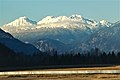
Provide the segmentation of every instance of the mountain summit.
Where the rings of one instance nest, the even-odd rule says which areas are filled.
[[[16,26],[16,27],[21,26],[25,26],[28,25],[26,26],[30,25],[29,26],[37,24],[36,23],[36,21],[33,21],[26,17],[27,16],[22,16],[24,17],[21,17],[12,22],[5,25],[3,26]]]
[[[99,22],[95,21],[97,20],[87,19],[85,18],[80,15],[76,14],[75,15],[67,16],[57,16],[59,17],[52,16],[48,16],[37,22],[35,21],[33,21],[26,17],[25,16],[21,17],[10,23],[3,25],[2,29],[8,32],[13,33],[18,32],[16,33],[27,31],[25,30],[30,31],[32,31],[30,30],[35,31],[37,28],[37,30],[43,28],[62,28],[71,29],[69,30],[74,29],[78,29],[86,31],[90,31],[92,30],[92,31],[102,27],[105,26],[103,27],[108,27],[112,24],[108,22],[109,21],[103,20]]]
[[[22,17],[21,17],[15,20],[14,21],[7,24],[3,25],[2,29],[6,31],[6,32],[10,32],[11,34],[11,32],[16,33],[14,32],[24,31],[29,29],[33,29],[31,28],[33,27],[38,23],[35,21],[33,21],[28,18],[24,16]]]
[[[81,21],[82,20],[82,16],[80,15],[76,15],[78,14],[70,16],[69,17],[65,16],[60,16],[56,17],[52,16],[48,16],[39,21],[38,24],[47,24],[60,22],[73,21]]]

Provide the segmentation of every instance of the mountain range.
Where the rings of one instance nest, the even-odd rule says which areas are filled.
[[[115,23],[111,23],[105,20],[97,21],[92,19],[88,19],[81,16],[82,15],[74,14],[76,15],[66,16],[57,16],[59,17],[52,16],[48,16],[37,22],[37,21],[30,20],[30,19],[24,16],[19,18],[14,21],[4,25],[1,27],[2,29],[3,30],[10,33],[11,34],[16,38],[26,43],[29,43],[34,45],[35,47],[44,52],[47,51],[54,49],[58,51],[60,54],[60,52],[73,51],[80,51],[89,50],[96,47],[99,48],[104,51],[119,51],[119,39],[120,39],[119,35],[120,33],[119,28],[120,26],[119,21]],[[118,44],[115,43],[117,42]],[[114,44],[111,44],[112,43]]]
[[[108,28],[109,27],[107,27],[96,32],[90,36],[87,40],[82,43],[81,43],[80,47],[85,50],[88,49],[95,48],[96,47],[102,50],[103,51],[110,52],[114,51],[115,52],[119,52],[120,50],[120,21],[116,22],[115,24]]]
[[[17,19],[12,22],[9,23],[4,25],[3,26],[2,28],[6,31],[11,32],[9,33],[13,33],[18,32],[16,33],[26,32],[26,31],[30,32],[30,30],[35,31],[42,28],[48,28],[46,29],[53,28],[61,28],[71,30],[77,29],[78,31],[78,29],[89,32],[91,29],[91,31],[95,30],[99,28],[105,27],[109,27],[111,24],[111,23],[105,20],[102,20],[98,22],[94,20],[90,19],[83,18],[81,15],[79,15],[75,14],[77,15],[67,16],[69,17],[65,16],[60,16],[56,17],[52,16],[48,16],[37,22],[35,21],[33,21],[28,18],[24,16]],[[15,31],[12,31],[13,30]]]

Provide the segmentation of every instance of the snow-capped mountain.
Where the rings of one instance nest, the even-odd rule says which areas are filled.
[[[14,26],[18,27],[19,26],[25,26],[36,25],[37,22],[35,21],[30,20],[30,19],[25,16],[24,16],[22,17],[21,17],[12,22],[5,25],[3,26],[12,26],[10,27]]]
[[[101,20],[99,23],[101,24],[99,25],[110,27],[112,24],[109,22],[105,20]]]
[[[65,16],[53,17],[55,16],[47,16],[47,17],[42,19],[42,20],[37,23],[39,25],[36,27],[37,29],[42,27],[51,28],[60,28],[75,29],[80,29],[88,31],[89,29],[92,30],[93,30],[99,27],[104,26],[108,26],[108,27],[112,24],[110,23],[105,20],[103,20],[99,22],[95,21],[95,20],[83,18],[81,15],[76,15],[78,14],[70,16],[69,17]]]
[[[77,15],[67,16],[60,16],[56,17],[52,16],[48,16],[37,22],[35,22],[25,17],[21,17],[14,21],[10,23],[3,26],[2,25],[2,29],[10,33],[15,37],[25,42],[30,43],[37,47],[37,49],[39,44],[39,50],[43,49],[44,45],[40,49],[41,42],[38,40],[42,40],[43,38],[44,43],[45,44],[51,44],[51,46],[48,46],[51,48],[56,46],[56,49],[59,49],[59,51],[63,49],[64,49],[68,49],[64,47],[60,47],[61,45],[56,45],[53,43],[57,41],[59,42],[57,43],[62,43],[67,47],[66,45],[69,45],[70,47],[75,44],[78,42],[80,43],[86,40],[93,34],[101,29],[106,28],[108,28],[113,24],[105,20],[99,21],[94,20],[92,19],[88,19],[76,14]],[[48,39],[47,40],[47,41],[46,42],[44,39]],[[50,41],[49,40],[53,40],[52,42]],[[53,47],[52,43],[54,44],[54,46]],[[59,48],[63,48],[61,49]],[[71,46],[70,45],[71,43]]]
[[[15,32],[24,30],[33,29],[31,28],[37,24],[37,22],[35,21],[33,21],[28,18],[24,16],[22,17],[21,17],[15,20],[14,21],[7,24],[3,25],[4,30],[11,33],[11,32],[15,31]]]
[[[116,22],[115,24],[108,28],[108,27],[105,28],[98,31],[90,36],[90,38],[84,42],[82,44],[80,47],[81,49],[86,50],[90,50],[92,48],[96,48],[94,47],[101,49],[102,51],[111,52],[109,51],[113,52],[111,51],[119,52],[120,50],[120,21]]]
[[[69,17],[65,16],[53,17],[55,16],[48,16],[44,18],[40,21],[39,20],[38,24],[48,24],[58,22],[64,22],[69,21],[67,22],[72,21],[78,21],[76,22],[81,21],[83,20],[81,19],[83,19],[81,15],[76,15],[78,14],[70,16]]]
[[[108,27],[112,24],[108,22],[104,20],[103,20],[99,22],[95,21],[95,20],[83,18],[81,15],[79,15],[75,14],[77,15],[67,16],[69,17],[65,16],[60,16],[56,17],[52,16],[48,16],[42,19],[41,21],[37,22],[37,23],[31,20],[26,17],[21,17],[12,22],[5,25],[3,25],[2,29],[10,33],[15,36],[17,36],[17,38],[21,39],[22,36],[24,38],[23,41],[27,42],[27,38],[26,40],[25,37],[29,38],[33,38],[33,37],[37,40],[42,37],[43,38],[49,38],[49,37],[55,40],[58,39],[65,43],[67,42],[71,42],[77,40],[81,41],[83,40],[92,33],[100,29],[106,27]],[[62,41],[61,39],[62,37]],[[66,38],[66,42],[65,40]],[[78,39],[79,38],[81,39]]]
[[[40,52],[39,51],[39,50],[35,48],[35,47],[30,44],[26,44],[22,42],[17,39],[16,39],[11,35],[8,33],[7,33],[0,29],[0,43],[4,44],[6,46],[12,50],[18,53],[23,53],[28,55],[36,53]]]
[[[102,26],[106,26],[108,27],[112,24],[110,23],[105,20],[103,20],[99,22],[95,21],[95,20],[83,18],[81,15],[79,15],[75,14],[77,15],[67,16],[69,17],[65,16],[60,16],[56,17],[52,16],[48,16],[39,21],[40,22],[33,21],[28,18],[24,16],[25,17],[21,17],[10,23],[3,25],[2,29],[8,32],[12,33],[16,33],[16,32],[18,33],[26,31],[32,31],[30,30],[35,31],[37,28],[37,30],[43,28],[63,28],[72,30],[75,29],[80,29],[86,31],[92,31],[97,28],[101,28]]]

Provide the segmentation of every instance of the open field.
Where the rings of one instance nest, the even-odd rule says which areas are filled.
[[[27,67],[0,67],[0,72],[3,71],[30,71],[28,70],[33,71],[35,71],[38,70],[36,71],[41,70],[39,71],[48,70],[46,71],[51,70],[58,70],[56,71],[61,70],[66,70],[64,71],[69,70],[120,70],[120,65],[105,64],[104,64],[100,64],[96,65],[55,65],[51,66],[53,65],[49,66],[41,66]]]
[[[72,71],[85,70],[120,70],[120,66],[109,66],[105,67],[92,67],[82,68],[84,67],[78,68],[64,68],[52,69],[42,69],[46,71],[47,71],[51,70],[49,71]]]
[[[65,68],[49,69],[42,69],[38,70],[40,69],[35,70],[37,69],[31,70],[15,71],[9,71],[12,72],[13,72],[13,74],[9,74],[8,72],[8,76],[6,73],[6,75],[2,75],[0,76],[0,80],[120,80],[120,66],[112,66],[108,67],[96,67],[80,68]],[[64,74],[64,72],[71,72],[69,71],[73,72],[72,74],[66,73],[68,74]],[[24,72],[28,72],[27,74],[23,74],[21,73]],[[80,72],[89,72],[87,73],[78,73]],[[52,72],[53,70],[53,73],[52,74],[48,72]],[[14,72],[18,73],[16,74],[14,74]],[[47,73],[42,73],[42,72],[46,72]],[[40,74],[38,73],[39,71],[40,73]],[[75,71],[77,73],[74,73]],[[58,70],[58,74],[57,72]],[[108,74],[107,72],[108,70]],[[21,74],[19,74],[20,72]],[[62,73],[59,73],[60,72]]]
[[[77,74],[67,75],[63,74],[65,75],[21,75],[7,76],[0,76],[0,80],[120,80],[120,74]]]

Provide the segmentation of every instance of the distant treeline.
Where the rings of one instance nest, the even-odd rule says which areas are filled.
[[[86,51],[82,53],[67,52],[63,54],[58,54],[57,51],[53,50],[52,52],[40,53],[39,53],[32,55],[25,55],[21,53],[16,53],[10,49],[6,47],[2,44],[0,44],[0,67],[20,67],[37,66],[42,66],[59,65],[86,65],[103,64],[120,64],[120,52],[117,53],[111,52],[108,53],[102,52],[97,48],[93,49],[92,50],[88,52],[89,51]]]

